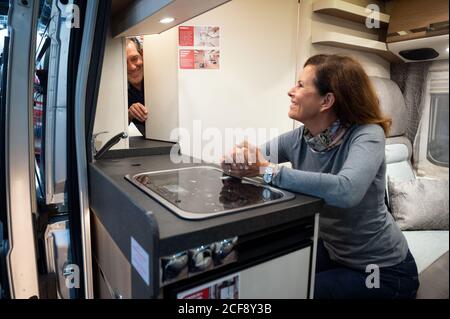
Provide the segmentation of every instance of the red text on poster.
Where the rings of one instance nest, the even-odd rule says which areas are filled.
[[[180,62],[179,60],[180,65],[180,69],[194,69],[195,67],[194,58],[195,60],[195,55],[194,50],[180,50],[179,53]]]
[[[179,46],[193,46],[194,44],[194,27],[192,26],[180,26],[179,29]]]

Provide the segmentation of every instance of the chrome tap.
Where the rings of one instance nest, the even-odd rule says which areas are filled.
[[[105,153],[112,147],[115,145],[122,139],[128,138],[128,134],[125,132],[121,132],[113,137],[105,143],[105,145],[97,152],[95,149],[95,145],[93,154],[95,154],[93,159],[97,160],[100,159],[103,155]],[[101,132],[94,135],[94,138],[100,134],[104,133],[108,133],[106,132]]]

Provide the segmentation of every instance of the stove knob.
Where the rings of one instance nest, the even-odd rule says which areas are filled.
[[[187,267],[188,261],[188,257],[186,252],[180,253],[169,257],[165,257],[161,259],[163,271],[163,282],[175,279],[179,276],[181,280],[183,276],[180,276]],[[186,274],[187,276],[187,271]]]
[[[201,272],[209,269],[212,264],[212,254],[211,250],[209,246],[202,246],[200,247],[195,249],[189,250],[189,272],[192,273]]]

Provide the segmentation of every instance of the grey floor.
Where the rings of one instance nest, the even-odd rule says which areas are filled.
[[[430,266],[420,274],[420,281],[421,285],[417,294],[417,299],[449,299],[449,252],[447,252]]]

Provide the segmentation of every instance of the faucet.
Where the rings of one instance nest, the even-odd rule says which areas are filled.
[[[121,132],[114,136],[109,140],[105,143],[105,144],[100,150],[96,152],[95,150],[95,146],[93,146],[94,148],[94,158],[95,160],[99,160],[103,155],[105,153],[112,147],[115,145],[122,139],[128,138],[128,134],[125,132]],[[99,134],[107,133],[108,132],[101,132],[96,134],[92,137],[95,139]]]

